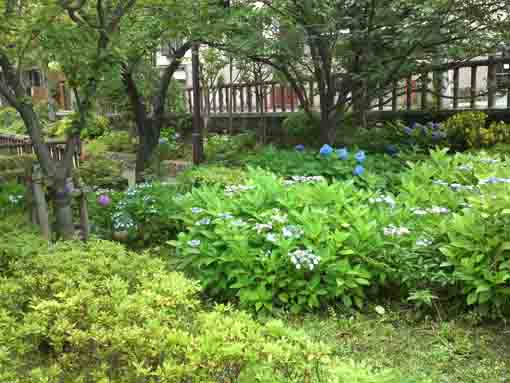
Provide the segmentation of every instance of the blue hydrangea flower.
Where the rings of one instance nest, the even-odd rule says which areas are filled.
[[[432,134],[432,140],[435,141],[439,141],[446,138],[446,134],[444,132],[438,131],[434,131]]]
[[[399,150],[397,146],[390,144],[389,144],[385,146],[385,149],[386,153],[392,156],[398,154]]]
[[[346,160],[348,158],[349,154],[347,148],[341,148],[336,151],[337,155],[340,160]]]
[[[366,156],[364,151],[359,151],[355,154],[355,158],[358,163],[361,163],[365,161],[366,157]]]
[[[159,140],[159,144],[166,144],[168,143],[168,139],[166,138],[160,138]]]
[[[409,127],[405,127],[403,130],[405,134],[409,135],[410,137],[413,133],[413,128]]]
[[[321,156],[327,157],[328,156],[333,152],[333,148],[329,145],[325,144],[327,145],[322,146],[319,152]]]
[[[298,144],[300,145],[296,145],[295,148],[296,151],[300,152],[304,151],[305,147],[303,144]]]
[[[355,176],[359,176],[363,174],[365,170],[363,166],[359,165],[357,165],[353,171],[353,175]]]

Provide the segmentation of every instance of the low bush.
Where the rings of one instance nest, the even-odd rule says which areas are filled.
[[[317,142],[318,135],[320,124],[320,115],[318,112],[314,112],[311,117],[303,111],[297,111],[299,112],[291,113],[283,122],[282,127],[286,136],[287,137],[296,140],[302,139],[308,143],[313,142],[313,143]]]
[[[65,117],[47,125],[45,128],[45,132],[47,136],[54,138],[60,138],[65,139],[71,132],[73,124],[74,116],[69,117]]]
[[[106,147],[106,151],[113,152],[123,152],[134,153],[136,150],[136,145],[134,141],[130,136],[128,132],[118,131],[114,132],[110,132],[96,139],[98,141]]]
[[[450,117],[443,125],[448,135],[448,139],[450,143],[455,149],[462,150],[473,148],[489,147],[498,143],[506,143],[510,142],[510,126],[502,122],[493,122],[488,125],[488,115],[482,112],[462,112]]]
[[[360,189],[354,181],[329,184],[319,177],[295,177],[287,180],[254,171],[243,185],[220,187],[204,187],[194,190],[180,201],[185,210],[182,214],[185,230],[173,244],[177,250],[177,260],[184,269],[201,280],[207,292],[218,299],[238,299],[243,307],[271,310],[277,306],[297,311],[314,309],[339,300],[348,306],[355,304],[360,306],[367,301],[367,293],[377,293],[380,288],[397,290],[399,296],[419,304],[430,304],[440,296],[483,309],[482,305],[502,311],[510,307],[504,296],[509,286],[504,268],[508,244],[506,221],[510,180],[508,162],[498,158],[487,158],[485,154],[448,156],[444,150],[432,153],[431,159],[410,165],[411,169],[400,174],[401,184],[398,195],[380,191],[371,187]],[[487,195],[495,199],[490,210],[481,208]],[[465,269],[474,261],[469,277]]]
[[[23,211],[26,206],[26,188],[22,185],[15,183],[0,183],[0,216],[4,216],[8,214],[12,214],[14,212],[19,212]]]
[[[245,314],[220,305],[208,313],[202,309],[196,297],[199,290],[198,284],[185,278],[181,274],[168,271],[164,262],[148,254],[139,255],[127,252],[122,246],[103,241],[93,241],[87,244],[63,243],[51,246],[32,236],[24,235],[1,244],[0,257],[9,259],[6,268],[1,270],[0,301],[0,381],[16,382],[81,381],[107,382],[208,382],[341,383],[354,382],[367,383],[402,382],[389,371],[371,371],[364,366],[338,360],[333,356],[331,348],[308,338],[303,332],[286,328],[281,321],[272,320],[263,325],[256,323]]]
[[[362,167],[363,177],[354,179],[357,184],[361,186],[369,185],[374,188],[393,189],[398,186],[398,174],[406,168],[406,163],[397,157],[381,154],[365,154],[361,151],[344,148],[331,151],[330,155],[322,155],[317,152],[303,149],[299,144],[294,151],[277,149],[273,147],[268,147],[257,153],[245,155],[239,162],[248,167],[259,167],[285,177],[296,176],[322,176],[329,180],[349,180],[353,179],[353,173],[358,165]],[[365,157],[360,161],[356,160],[357,153]]]
[[[95,157],[90,157],[81,163],[80,167],[76,171],[77,176],[81,179],[82,183],[95,189],[105,189],[122,190],[127,187],[128,181],[122,177],[122,166],[120,162],[103,156],[93,156]]]
[[[89,121],[86,127],[81,132],[81,138],[87,140],[95,139],[104,135],[110,132],[110,123],[108,118],[104,116],[98,115],[94,115]]]
[[[26,131],[23,121],[16,110],[10,107],[0,107],[0,131],[6,133],[23,135]]]
[[[205,139],[204,148],[205,156],[207,160],[221,161],[234,159],[239,156],[240,153],[245,153],[253,149],[256,144],[256,136],[252,133],[244,133],[233,136],[225,135],[210,135]]]
[[[175,217],[179,205],[175,198],[177,188],[173,185],[157,183],[151,184],[146,183],[130,187],[126,192],[99,191],[91,196],[92,200],[90,204],[91,216],[94,224],[95,232],[107,238],[114,238],[135,247],[151,246],[163,243],[170,238],[175,238],[178,228],[178,222]]]
[[[184,191],[188,191],[195,187],[206,186],[211,186],[215,185],[220,186],[243,183],[247,177],[246,172],[240,168],[232,168],[215,165],[203,165],[198,167],[194,167],[184,171],[178,175],[177,180],[179,185]]]

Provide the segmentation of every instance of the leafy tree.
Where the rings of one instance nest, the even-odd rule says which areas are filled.
[[[70,192],[66,186],[66,181],[70,177],[73,165],[72,160],[75,153],[80,132],[86,125],[98,84],[104,72],[111,62],[112,42],[118,33],[121,19],[135,5],[135,0],[120,0],[115,3],[102,1],[88,2],[84,0],[54,0],[0,2],[0,23],[2,31],[0,35],[0,66],[3,75],[0,79],[0,92],[10,105],[18,111],[32,140],[40,165],[47,177],[53,190],[58,234],[65,239],[74,237]],[[35,52],[47,54],[47,59],[57,58],[75,91],[79,114],[74,123],[74,128],[67,141],[64,158],[59,161],[51,159],[49,151],[43,139],[41,123],[35,111],[31,98],[26,95],[21,75],[27,61]]]
[[[359,111],[365,111],[374,99],[385,95],[393,83],[406,76],[430,69],[434,57],[439,55],[453,60],[488,51],[499,39],[494,27],[495,22],[507,17],[506,13],[501,13],[508,5],[506,1],[455,0],[328,0],[264,0],[233,3],[229,23],[224,23],[224,31],[234,38],[228,40],[215,41],[215,45],[236,54],[273,67],[287,80],[296,93],[306,113],[312,115],[312,97],[318,94],[320,101],[321,123],[321,142],[332,143],[335,138],[336,128],[346,111],[353,106]],[[308,85],[311,80],[317,85],[312,93]]]

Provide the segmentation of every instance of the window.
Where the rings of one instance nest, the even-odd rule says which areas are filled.
[[[42,75],[40,71],[38,70],[31,70],[27,72],[27,78],[29,87],[41,87],[42,85]]]

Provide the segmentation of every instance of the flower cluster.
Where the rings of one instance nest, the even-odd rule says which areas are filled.
[[[225,195],[228,196],[232,196],[239,193],[252,190],[255,189],[255,185],[230,185],[232,186],[227,186],[225,189]]]
[[[469,165],[460,165],[459,167],[458,165],[458,170],[465,171],[467,171],[468,172],[473,170],[473,166]]]
[[[395,200],[390,196],[383,196],[385,195],[378,197],[370,198],[369,201],[371,204],[382,203],[388,204],[390,207],[394,207],[396,204]]]
[[[113,225],[113,229],[116,231],[128,231],[132,229],[136,228],[136,224],[132,218],[127,214],[121,211],[117,211],[119,212],[114,213],[112,217]]]
[[[255,229],[259,234],[264,231],[271,231],[273,227],[272,224],[262,224],[258,223],[255,225]]]
[[[432,184],[440,186],[445,186],[450,187],[453,191],[457,192],[458,191],[475,191],[476,187],[472,185],[465,185],[457,183],[449,184],[448,182],[441,180],[434,180],[433,179]]]
[[[495,184],[509,184],[510,182],[510,178],[490,177],[488,177],[490,178],[478,180],[480,185]]]
[[[422,238],[417,240],[415,245],[418,247],[427,247],[433,244],[433,241],[429,239],[425,238]]]
[[[404,227],[397,227],[393,225],[389,225],[388,227],[385,227],[383,231],[385,236],[402,236],[410,234],[410,230]]]
[[[24,195],[9,195],[8,198],[10,204],[13,205],[19,205],[22,201],[24,197],[22,196]]]
[[[247,223],[241,219],[236,219],[238,220],[233,220],[230,222],[232,226],[238,227],[242,227],[247,226]]]
[[[204,218],[196,222],[196,225],[199,226],[206,226],[211,224],[211,219],[207,218]]]
[[[430,133],[433,138],[441,139],[446,138],[446,134],[441,130],[442,126],[436,122],[429,122],[424,125],[416,122],[412,122],[409,126],[404,128],[403,130],[405,134],[410,136],[414,135],[419,134],[426,136]]]
[[[282,230],[283,237],[288,239],[291,238],[300,238],[304,233],[303,229],[299,228],[298,226],[292,225],[287,225],[289,226],[285,226]]]
[[[295,149],[296,151],[301,152],[305,150],[305,146],[301,144],[297,145],[296,144]]]
[[[444,207],[434,206],[435,207],[423,209],[419,208],[415,208],[411,209],[412,213],[416,215],[438,214],[447,214],[451,211],[449,209]]]
[[[321,176],[292,176],[290,180],[286,180],[285,179],[284,184],[288,186],[300,183],[310,183],[321,182],[325,179]]]
[[[312,251],[308,250],[303,250],[299,249],[289,253],[290,260],[297,270],[304,268],[308,268],[311,272],[319,263],[321,258],[313,253]]]
[[[353,176],[359,176],[363,174],[365,170],[361,164],[366,160],[366,156],[365,152],[360,150],[354,156],[354,158],[358,164],[353,171]],[[319,154],[323,157],[329,157],[335,150],[329,145],[325,145],[320,148]],[[336,149],[337,158],[341,160],[346,160],[350,157],[347,148]]]
[[[110,197],[106,194],[102,194],[98,197],[98,201],[99,205],[103,206],[104,207],[110,205],[111,201]]]
[[[480,163],[489,164],[495,164],[499,162],[501,162],[497,159],[487,158],[483,158],[479,160]]]
[[[349,153],[347,149],[345,148],[341,148],[336,151],[338,158],[342,160],[347,160],[349,156]]]
[[[192,240],[188,241],[188,245],[193,248],[196,248],[200,246],[202,241],[194,239],[196,240]]]
[[[274,209],[273,212],[274,213],[271,217],[272,220],[278,223],[286,223],[288,219],[288,216],[285,214],[280,214],[280,212],[278,209]]]
[[[232,214],[228,213],[222,213],[218,214],[218,219],[225,220],[233,219],[235,217]]]

